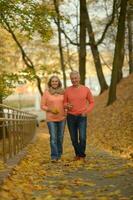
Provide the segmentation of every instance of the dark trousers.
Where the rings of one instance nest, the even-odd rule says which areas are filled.
[[[76,156],[83,157],[85,157],[86,156],[85,152],[86,146],[86,137],[87,121],[87,117],[85,116],[77,115],[77,116],[69,114],[68,114],[67,118],[67,122],[70,135],[73,147],[74,147],[75,152]]]

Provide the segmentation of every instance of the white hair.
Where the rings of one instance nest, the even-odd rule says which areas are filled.
[[[80,78],[80,75],[78,71],[73,71],[70,73],[70,77],[73,75],[78,75]]]

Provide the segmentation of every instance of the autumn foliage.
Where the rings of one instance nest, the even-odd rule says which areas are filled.
[[[61,162],[51,163],[50,158],[50,153],[49,136],[46,123],[41,123],[37,131],[37,139],[25,149],[26,153],[25,157],[21,160],[19,164],[14,167],[11,172],[1,185],[0,192],[0,200],[69,200],[67,199],[76,200],[133,200],[133,160],[132,160],[133,144],[133,74],[122,80],[118,87],[118,100],[113,105],[106,107],[107,93],[105,93],[100,96],[95,98],[95,110],[89,115],[88,138],[86,152],[87,155],[85,163],[83,160],[73,161],[74,153],[68,131],[66,126],[64,138],[64,150],[62,160]],[[99,148],[105,149],[111,152],[116,152],[131,159],[124,159],[117,156],[113,155],[106,151],[100,150]],[[0,174],[5,172],[5,170],[11,167],[1,162],[0,165]]]
[[[121,81],[117,87],[117,101],[111,105],[110,106],[106,106],[107,101],[108,91],[105,92],[101,95],[95,98],[95,108],[94,110],[89,117],[89,131],[88,142],[90,142],[100,147],[110,151],[113,152],[118,153],[126,157],[133,157],[133,75],[128,76],[130,77],[125,78]]]

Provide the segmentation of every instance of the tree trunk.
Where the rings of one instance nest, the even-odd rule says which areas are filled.
[[[87,5],[86,7],[86,18],[85,16],[86,21],[86,25],[90,41],[90,46],[92,53],[93,57],[96,70],[98,79],[99,81],[100,87],[101,89],[100,94],[107,89],[108,89],[108,86],[105,79],[103,72],[101,63],[100,58],[100,57],[97,45],[96,44],[93,30],[90,19],[89,14],[87,9]]]
[[[60,16],[58,4],[57,0],[54,0],[55,12],[56,10],[57,16],[57,24],[56,22],[58,30],[58,34],[59,48],[60,56],[61,68],[63,75],[63,81],[65,89],[66,87],[66,79],[65,68],[64,59],[62,47],[61,31],[60,24]]]
[[[3,137],[3,132],[2,123],[4,122],[0,121],[0,139],[4,138]],[[0,118],[4,117],[3,116],[3,109],[0,105]],[[0,94],[0,104],[2,104],[2,96]]]
[[[130,74],[133,73],[133,3],[132,5],[130,4],[129,3],[128,10],[127,20],[128,28],[128,42],[129,56],[129,72]]]
[[[121,70],[123,65],[124,57],[124,48],[125,30],[125,25],[126,15],[127,1],[129,0],[123,0],[121,1],[120,10],[120,14],[118,22],[118,27],[116,39],[115,45],[115,49],[113,62],[113,66],[111,79],[111,83],[109,91],[109,96],[107,105],[109,105],[113,103],[116,99],[116,88],[118,81],[121,77]]]
[[[79,48],[79,71],[81,79],[81,84],[85,84],[86,67],[86,25],[85,12],[86,4],[86,0],[80,0],[80,40],[79,45],[80,43]]]
[[[118,25],[118,29],[119,35],[116,40],[120,41],[117,43],[116,54],[118,54],[118,57],[116,56],[118,59],[118,73],[117,82],[121,82],[119,81],[121,80],[123,75],[122,74],[122,69],[124,61],[124,45],[125,39],[124,41],[125,37],[125,25],[127,9],[126,9],[127,7],[127,1],[129,0],[123,0],[123,1],[121,0],[121,5],[120,5],[121,7],[119,19]],[[124,7],[125,5],[126,7]]]

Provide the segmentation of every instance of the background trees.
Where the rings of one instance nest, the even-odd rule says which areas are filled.
[[[42,94],[41,81],[41,80],[37,73],[36,74],[36,69],[34,64],[32,60],[29,56],[27,52],[21,42],[21,38],[15,33],[20,33],[29,39],[33,39],[36,32],[38,33],[38,37],[40,36],[42,39],[42,41],[46,41],[50,39],[52,35],[52,31],[49,20],[49,13],[50,11],[46,4],[42,3],[41,5],[37,2],[32,1],[30,0],[25,2],[25,1],[18,0],[20,1],[12,1],[8,2],[5,0],[6,1],[1,1],[0,6],[0,21],[2,28],[6,30],[12,37],[19,49],[21,53],[22,57],[24,63],[28,69],[28,71],[31,80],[31,78],[37,81],[37,86],[39,90],[40,94]]]
[[[99,0],[95,2],[90,0],[77,1],[69,0],[62,1],[58,0],[49,1],[17,0],[12,1],[2,0],[0,2],[0,24],[2,32],[1,47],[0,51],[2,55],[0,63],[3,69],[6,61],[7,68],[12,65],[12,66],[19,77],[23,77],[24,80],[36,81],[40,93],[41,95],[43,90],[41,83],[46,81],[50,73],[59,73],[66,88],[67,84],[67,78],[70,71],[74,69],[79,70],[81,77],[81,83],[84,84],[87,77],[95,69],[100,87],[100,94],[108,88],[108,85],[106,81],[107,69],[108,67],[108,73],[112,76],[109,96],[108,105],[112,103],[116,98],[116,86],[119,79],[123,77],[122,72],[124,61],[124,45],[125,35],[127,35],[127,29],[125,29],[126,19],[128,26],[128,40],[130,73],[132,73],[132,11],[132,2],[128,1],[128,9],[126,9],[126,5],[127,1],[109,0]],[[14,46],[12,56],[5,52],[5,48],[4,44],[6,40],[4,36],[4,32],[9,33],[10,41]],[[93,63],[91,63],[90,56],[92,53]],[[107,61],[105,53],[109,59]],[[119,64],[119,72],[117,68]]]
[[[121,80],[122,76],[122,70],[124,58],[124,50],[125,32],[125,28],[126,16],[127,0],[123,1],[121,1],[120,6],[120,12],[118,20],[118,26],[116,39],[115,44],[115,49],[113,63],[112,75],[111,79],[111,83],[109,93],[108,105],[112,103],[116,100],[116,87],[117,83]]]

